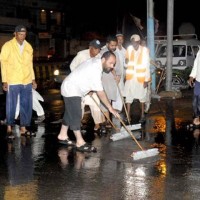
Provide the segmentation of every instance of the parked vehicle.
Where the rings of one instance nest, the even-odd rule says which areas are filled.
[[[197,53],[200,47],[200,42],[197,38],[197,36],[193,34],[192,35],[186,34],[188,35],[176,35],[174,36],[173,45],[173,54],[172,65],[173,69],[185,70],[188,67],[192,67]],[[156,50],[156,62],[159,66],[164,67],[166,66],[167,58],[167,43],[165,35],[164,37],[163,35],[161,39],[157,38],[156,42],[155,43],[159,45],[156,45],[157,49]],[[160,40],[160,44],[159,42]]]

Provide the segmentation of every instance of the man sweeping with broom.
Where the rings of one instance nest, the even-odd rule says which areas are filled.
[[[65,107],[65,111],[63,119],[62,126],[60,132],[58,136],[59,143],[65,144],[69,146],[76,146],[76,151],[87,152],[95,152],[96,148],[86,143],[82,136],[80,129],[81,129],[81,121],[82,115],[81,104],[82,98],[90,92],[95,91],[100,99],[108,109],[110,113],[112,113],[116,117],[120,117],[116,110],[113,109],[103,89],[102,82],[102,72],[110,73],[111,70],[113,70],[116,62],[116,57],[114,53],[110,51],[106,51],[101,58],[92,58],[82,63],[68,76],[64,80],[61,86],[61,93],[64,99]],[[67,133],[69,128],[74,132],[76,139],[76,144],[73,143],[69,138]]]

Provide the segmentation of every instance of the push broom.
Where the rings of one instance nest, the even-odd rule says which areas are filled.
[[[130,121],[126,107],[122,93],[120,88],[118,84],[119,83],[116,83],[117,85],[118,90],[122,101],[123,103],[123,105],[126,115],[129,125],[130,125]]]
[[[111,140],[114,141],[115,141],[129,137],[129,135],[126,130],[124,130],[120,132],[119,131],[119,130],[112,122],[107,116],[99,105],[97,101],[92,97],[94,96],[91,96],[91,97],[95,103],[101,111],[112,126],[115,129],[116,133],[111,136],[110,137]],[[132,129],[135,130],[141,129],[141,124],[135,124],[137,125],[132,125]],[[140,135],[141,134],[137,132],[133,133],[135,134],[135,137],[139,137]]]
[[[116,82],[120,96],[123,103],[124,108],[126,115],[129,125],[125,127],[127,127],[130,131],[131,129],[131,131],[141,129],[141,124],[139,123],[140,124],[135,124],[131,125],[130,122],[130,121],[126,107],[122,94],[121,90],[120,89],[118,84]],[[112,134],[110,138],[112,141],[116,141],[130,137],[130,136],[124,128],[123,125],[120,130],[120,132],[113,134]],[[135,135],[135,137],[139,137],[140,135],[141,134],[137,131],[135,131],[131,133]]]
[[[126,131],[127,131],[139,147],[141,150],[142,151],[133,152],[131,155],[132,158],[133,156],[133,160],[137,160],[146,158],[155,156],[159,154],[158,148],[154,148],[150,149],[147,150],[143,148],[132,133],[126,126],[125,124],[119,116],[118,118]]]

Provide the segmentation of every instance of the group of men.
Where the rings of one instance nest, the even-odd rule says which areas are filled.
[[[64,99],[65,105],[65,111],[61,128],[58,138],[59,142],[64,144],[76,146],[77,150],[90,152],[96,150],[96,148],[86,143],[83,138],[81,132],[81,123],[84,113],[84,106],[89,104],[95,124],[94,130],[98,130],[103,122],[106,126],[110,126],[110,113],[120,119],[119,113],[122,111],[124,99],[125,99],[128,112],[127,118],[130,118],[130,106],[134,99],[139,99],[141,105],[141,119],[144,119],[144,107],[147,85],[150,80],[149,59],[149,52],[147,48],[140,45],[140,36],[135,34],[130,37],[131,44],[126,50],[123,46],[124,38],[123,34],[120,33],[115,36],[109,36],[103,48],[100,41],[95,39],[89,43],[89,49],[80,51],[71,63],[70,67],[72,72],[66,77],[61,86],[61,93]],[[27,31],[25,26],[20,25],[15,28],[13,39],[5,43],[1,50],[1,73],[3,86],[3,90],[6,91],[6,112],[7,134],[12,136],[12,127],[15,122],[15,118],[17,103],[19,100],[20,123],[20,131],[21,135],[32,135],[31,130],[27,130],[31,123],[33,104],[33,89],[37,88],[33,66],[33,49],[30,43],[25,40]],[[69,138],[67,133],[69,128],[74,131],[76,138],[76,143],[73,143]]]
[[[140,36],[135,34],[130,37],[131,44],[126,50],[123,46],[124,35],[120,33],[115,36],[110,36],[107,38],[106,45],[102,47],[99,40],[94,40],[89,43],[89,49],[83,50],[79,52],[70,65],[71,70],[71,74],[65,78],[61,86],[61,93],[64,99],[65,105],[65,111],[61,128],[58,138],[59,142],[63,144],[75,146],[78,151],[87,152],[97,151],[95,147],[85,142],[81,133],[81,121],[84,111],[84,105],[89,105],[95,124],[94,130],[99,129],[102,123],[108,125],[111,120],[110,113],[112,113],[116,118],[120,118],[119,114],[122,110],[124,101],[125,99],[127,110],[127,118],[130,118],[130,108],[134,99],[139,99],[141,106],[141,117],[140,122],[144,121],[144,107],[146,99],[148,82],[150,82],[150,60],[148,48],[140,45]],[[69,128],[73,131],[76,137],[76,143],[74,144],[69,138],[67,133]]]

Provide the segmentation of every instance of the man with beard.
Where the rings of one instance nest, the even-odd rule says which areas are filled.
[[[116,57],[115,68],[111,70],[111,73],[107,73],[103,72],[102,77],[102,81],[103,87],[109,100],[111,104],[115,101],[117,100],[117,89],[118,91],[117,84],[119,84],[119,83],[121,76],[121,70],[119,56],[117,52],[116,53],[117,43],[117,38],[114,36],[109,36],[107,37],[106,46],[101,50],[100,54],[102,55],[104,52],[109,51],[110,51],[114,53]],[[110,115],[108,109],[102,104],[101,103],[101,107],[104,112],[104,116],[105,115],[107,119],[110,119]],[[111,126],[109,122],[109,120],[107,120],[106,124],[105,124],[107,128],[110,128]]]
[[[109,51],[108,51],[103,54],[101,58],[92,58],[82,63],[68,76],[64,80],[61,86],[61,93],[64,99],[65,107],[65,111],[61,128],[60,132],[58,136],[59,143],[65,144],[71,146],[75,145],[76,146],[76,150],[84,152],[95,152],[96,148],[86,143],[82,136],[80,129],[81,129],[81,120],[82,116],[81,103],[83,97],[92,91],[96,91],[99,98],[113,115],[116,117],[119,116],[116,110],[113,109],[103,89],[101,78],[102,78],[102,72],[109,73],[114,68],[116,60],[115,54]],[[68,132],[69,127],[74,132],[76,139],[76,144],[75,144],[69,139]]]

